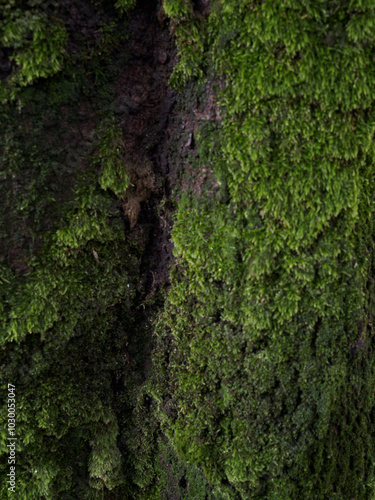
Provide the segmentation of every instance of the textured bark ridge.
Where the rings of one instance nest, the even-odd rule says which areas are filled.
[[[132,13],[129,24],[129,58],[115,84],[116,101],[115,110],[122,126],[126,153],[125,162],[130,175],[131,183],[122,205],[125,218],[128,222],[130,229],[136,233],[149,233],[142,266],[148,294],[153,294],[158,286],[168,281],[169,267],[172,257],[172,247],[170,239],[170,225],[169,218],[163,209],[157,217],[156,208],[162,199],[164,206],[170,197],[170,178],[178,168],[177,164],[171,162],[169,148],[176,126],[177,116],[175,112],[176,93],[167,85],[176,59],[168,27],[160,15],[154,3],[142,1]]]

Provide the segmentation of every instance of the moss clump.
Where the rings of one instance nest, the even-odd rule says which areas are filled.
[[[120,199],[124,198],[126,192],[130,184],[130,177],[124,162],[125,149],[122,137],[122,129],[113,121],[104,120],[98,132],[99,138],[97,155],[95,161],[101,168],[99,182],[102,189],[109,189]]]
[[[0,101],[15,98],[17,94],[17,88],[31,84],[39,78],[46,78],[57,73],[62,69],[65,56],[65,47],[68,36],[67,31],[61,19],[54,15],[54,7],[53,2],[35,2],[31,1],[23,2],[15,0],[1,0],[0,34],[0,45],[12,52],[11,59],[13,63],[13,71],[6,82],[1,82],[0,91]],[[38,3],[44,4],[41,9]]]
[[[160,374],[157,395],[165,428],[180,456],[203,469],[209,480],[220,486],[228,497],[280,499],[369,498],[373,492],[374,433],[373,418],[374,351],[373,326],[373,200],[375,115],[372,108],[375,77],[372,61],[373,39],[370,28],[375,22],[375,8],[362,2],[233,2],[212,2],[210,15],[200,17],[193,2],[181,13],[176,2],[168,2],[167,11],[173,15],[180,48],[180,70],[174,77],[182,84],[189,71],[186,61],[194,43],[184,49],[184,38],[195,37],[197,22],[202,28],[204,51],[195,51],[194,67],[222,85],[217,93],[223,119],[211,130],[201,130],[200,165],[211,164],[223,193],[213,197],[186,194],[178,209],[173,234],[178,262],[166,310],[161,321],[155,358]]]

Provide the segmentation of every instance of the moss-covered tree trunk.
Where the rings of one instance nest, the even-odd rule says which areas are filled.
[[[193,76],[203,83],[212,82],[217,111],[207,124],[200,127],[197,173],[205,169],[213,172],[199,188],[192,182],[181,197],[173,233],[177,263],[172,280],[172,288],[160,326],[159,343],[155,356],[159,386],[158,396],[165,429],[182,457],[202,468],[209,479],[231,498],[303,499],[369,499],[373,496],[374,430],[374,313],[373,214],[375,113],[373,99],[375,87],[374,52],[375,9],[371,2],[275,1],[182,2],[167,0],[164,7],[173,20],[181,59],[172,78],[182,86]]]
[[[17,422],[16,471],[17,499],[98,498],[176,499],[369,500],[375,495],[374,457],[374,215],[375,49],[375,5],[362,0],[255,0],[182,0],[101,2],[0,0],[0,315],[0,386],[3,405],[0,417],[0,495],[8,496],[7,384],[15,385]]]

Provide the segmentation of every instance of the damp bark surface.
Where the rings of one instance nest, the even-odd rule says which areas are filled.
[[[169,200],[171,192],[171,178],[175,177],[178,165],[171,163],[169,156],[169,150],[178,118],[175,111],[176,92],[167,85],[176,60],[173,42],[170,36],[168,27],[161,18],[156,3],[141,1],[131,15],[129,23],[128,60],[115,84],[115,111],[122,126],[126,152],[125,163],[131,177],[131,185],[122,204],[122,208],[127,231],[134,232],[134,236],[144,238],[145,247],[142,259],[140,280],[144,291],[141,295],[150,297],[169,281],[169,270],[173,258],[170,234],[171,224],[169,215],[163,210],[157,210],[158,205]]]

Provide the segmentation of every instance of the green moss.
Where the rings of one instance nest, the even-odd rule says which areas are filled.
[[[15,382],[17,389],[17,498],[33,499],[62,497],[103,498],[113,489],[115,498],[122,487],[133,493],[136,487],[124,469],[124,458],[120,451],[118,418],[113,408],[114,392],[114,373],[126,372],[127,362],[122,353],[127,352],[132,329],[124,326],[130,321],[139,273],[139,257],[143,250],[142,241],[127,238],[118,204],[128,185],[121,133],[108,103],[112,102],[111,78],[118,71],[111,58],[111,51],[124,37],[124,30],[115,18],[91,52],[82,55],[70,54],[60,72],[43,79],[36,78],[17,88],[18,102],[8,102],[2,107],[0,168],[2,203],[0,209],[0,319],[1,397],[5,399],[7,383]],[[2,496],[7,497],[6,435],[2,432],[0,441]],[[135,392],[134,380],[129,376],[124,383],[129,394]],[[2,427],[6,430],[6,414],[2,413]],[[131,415],[132,407],[127,406],[124,411]],[[30,40],[29,33],[24,32],[25,42]]]
[[[185,462],[179,458],[168,439],[161,433],[155,406],[147,392],[153,389],[147,385],[139,392],[137,410],[133,413],[133,423],[132,430],[127,436],[128,446],[136,460],[128,466],[133,468],[133,480],[139,487],[137,494],[139,499],[151,499],[170,498],[191,500],[195,499],[220,500],[222,497],[219,492],[213,492],[212,488],[198,468]]]
[[[7,82],[1,83],[0,92],[1,100],[16,98],[18,87],[29,85],[39,78],[46,78],[58,72],[62,69],[65,56],[65,46],[68,37],[66,29],[62,22],[56,17],[48,13],[48,5],[45,12],[32,2],[28,2],[10,1],[2,1],[2,18],[0,22],[0,42],[2,46],[11,49],[13,53],[11,59],[15,64],[15,68]]]
[[[136,1],[137,0],[116,0],[115,4],[114,4],[116,9],[122,14],[127,13],[133,8],[135,7]]]
[[[120,198],[124,197],[127,189],[130,184],[130,178],[124,163],[125,150],[122,138],[122,129],[113,122],[107,120],[101,125],[102,129],[98,131],[100,138],[98,144],[98,150],[96,158],[96,162],[101,166],[101,172],[99,181],[100,185],[103,189],[109,189]]]
[[[202,29],[204,51],[196,51],[193,64],[210,78],[222,83],[217,95],[222,119],[217,121],[215,129],[201,135],[200,162],[214,169],[222,193],[210,198],[194,193],[185,195],[178,209],[173,234],[177,264],[168,301],[159,329],[159,340],[154,359],[159,372],[157,396],[165,429],[181,457],[201,468],[211,483],[217,484],[231,498],[369,498],[373,492],[373,349],[373,305],[368,290],[372,281],[373,237],[374,121],[372,93],[375,75],[371,61],[372,40],[369,29],[375,14],[373,6],[323,2],[212,2],[209,16],[189,18],[186,14],[169,8],[174,17],[182,66],[191,49],[184,41],[195,36],[197,23]],[[175,75],[180,86],[190,71],[187,67]],[[167,400],[173,411],[164,411]],[[354,26],[362,26],[361,36]]]

